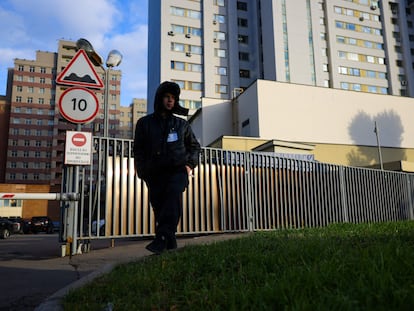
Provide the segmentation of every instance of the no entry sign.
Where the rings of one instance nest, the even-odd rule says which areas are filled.
[[[92,147],[92,134],[89,132],[67,131],[66,134],[65,157],[65,164],[80,165],[91,165]]]

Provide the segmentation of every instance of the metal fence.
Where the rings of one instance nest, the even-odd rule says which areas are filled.
[[[203,148],[198,165],[184,194],[183,216],[178,229],[178,235],[191,234],[236,232],[325,226],[331,223],[346,222],[356,223],[390,221],[413,219],[413,190],[414,174],[350,167],[286,158],[269,153],[238,152],[219,149]],[[146,186],[134,173],[133,140],[127,140],[95,137],[94,143],[93,163],[89,166],[65,167],[62,192],[80,193],[80,200],[76,202],[62,202],[62,220],[61,241],[72,243],[72,253],[84,241],[106,238],[145,237],[153,235],[155,226]]]

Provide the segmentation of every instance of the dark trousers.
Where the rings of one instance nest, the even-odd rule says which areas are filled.
[[[168,239],[174,237],[177,227],[182,215],[183,204],[182,199],[182,195],[185,189],[188,185],[188,175],[184,170],[176,173],[166,173],[154,176],[147,181],[147,185],[149,190],[150,201],[154,212],[156,223],[156,237],[163,236]]]

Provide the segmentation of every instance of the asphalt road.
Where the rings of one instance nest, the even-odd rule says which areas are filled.
[[[33,310],[47,298],[59,290],[94,271],[99,265],[103,264],[103,259],[98,258],[99,261],[91,262],[95,265],[84,265],[80,268],[79,260],[87,260],[88,254],[76,256],[71,256],[61,257],[61,249],[57,233],[53,234],[38,233],[25,235],[21,234],[13,235],[8,239],[0,241],[0,311],[8,311],[17,310],[22,311],[29,310]],[[100,248],[102,258],[106,258],[108,252],[117,252],[114,248],[110,248],[110,240],[99,240],[92,243],[94,251],[90,255],[99,254]],[[115,245],[126,245],[133,243],[133,241],[117,241]]]
[[[147,239],[140,238],[116,239],[112,245],[111,239],[92,240],[90,246],[91,252],[78,255],[61,257],[61,249],[57,234],[49,234],[40,233],[25,235],[13,235],[8,239],[0,241],[0,311],[55,311],[62,310],[60,300],[70,289],[82,286],[102,273],[106,273],[118,264],[139,260],[152,254],[144,248],[149,243]],[[203,244],[235,238],[245,235],[244,233],[236,234],[222,234],[187,237],[181,237],[177,240],[179,248],[194,244]]]

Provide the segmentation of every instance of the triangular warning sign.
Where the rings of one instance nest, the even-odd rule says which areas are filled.
[[[96,72],[94,67],[84,50],[80,49],[65,68],[58,76],[56,79],[56,84],[74,85],[87,86],[95,88],[104,88],[103,82]]]

